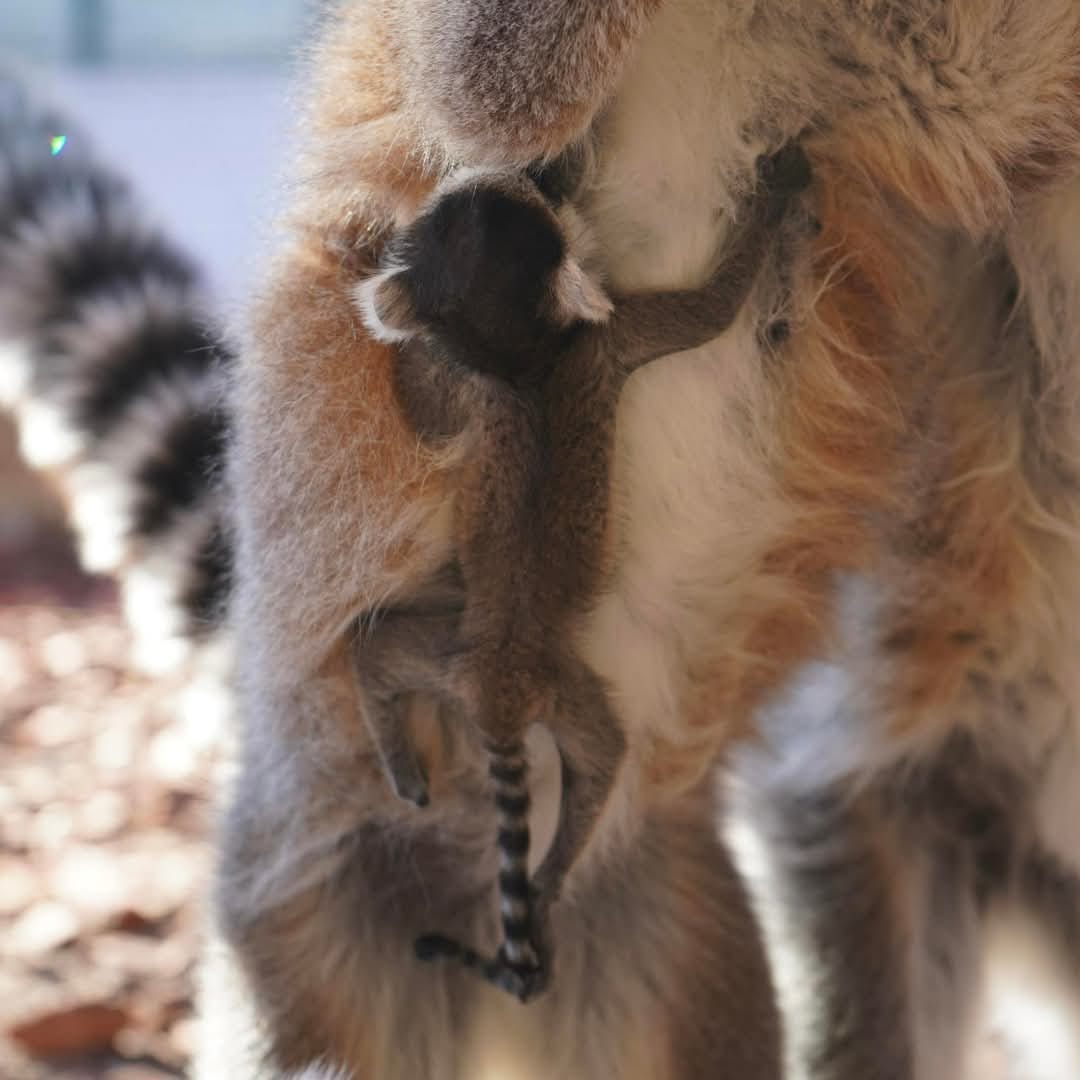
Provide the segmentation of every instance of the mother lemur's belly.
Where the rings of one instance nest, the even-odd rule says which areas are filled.
[[[612,590],[600,600],[586,629],[585,656],[610,682],[633,746],[646,753],[654,736],[678,739],[688,660],[738,603],[755,559],[782,523],[783,509],[766,465],[770,409],[751,301],[732,329],[705,347],[659,361],[639,371],[628,384],[619,407],[613,507],[618,568]],[[612,286],[621,289],[697,286],[710,270],[737,206],[736,190],[746,179],[757,151],[738,134],[748,105],[732,67],[723,62],[724,44],[733,17],[716,4],[687,0],[666,6],[653,24],[608,114],[601,119],[599,181],[583,209],[594,230]]]

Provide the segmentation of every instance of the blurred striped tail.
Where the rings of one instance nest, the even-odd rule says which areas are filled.
[[[97,162],[81,136],[64,117],[34,102],[17,80],[0,72],[0,404],[12,411],[18,427],[21,451],[30,465],[51,473],[60,484],[86,569],[116,576],[144,667],[168,668],[194,642],[212,635],[221,622],[229,585],[230,555],[218,482],[228,424],[222,398],[229,355],[208,323],[194,267],[169,239],[144,220],[126,182]]]

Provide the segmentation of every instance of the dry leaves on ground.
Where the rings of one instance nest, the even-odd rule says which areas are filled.
[[[176,707],[184,688],[183,678],[149,679],[131,673],[128,660],[129,639],[108,586],[80,576],[67,546],[50,533],[20,545],[0,544],[0,1076],[7,1080],[144,1080],[179,1075],[191,1050],[191,977],[200,935],[200,900],[207,870],[208,794],[214,740],[185,721]]]

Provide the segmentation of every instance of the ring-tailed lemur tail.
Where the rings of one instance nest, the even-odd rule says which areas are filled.
[[[143,217],[126,181],[99,163],[65,117],[36,102],[16,78],[0,69],[0,402],[14,413],[23,455],[32,466],[53,472],[65,496],[85,567],[117,576],[142,664],[164,668],[217,627],[228,588],[230,560],[215,478],[223,452],[227,423],[220,392],[229,356],[208,324],[191,261]]]
[[[541,963],[532,938],[530,881],[528,860],[530,847],[528,765],[524,742],[520,737],[491,750],[492,757],[489,770],[494,789],[499,867],[499,899],[503,938],[502,948],[507,964],[516,969],[534,969]]]
[[[193,262],[163,233],[147,223],[126,180],[98,160],[67,117],[39,101],[16,76],[0,67],[0,407],[11,410],[18,427],[21,451],[30,465],[53,474],[60,484],[86,567],[117,576],[143,664],[160,669],[198,642],[210,643],[222,626],[230,580],[230,543],[217,481],[228,425],[222,391],[230,356],[210,326]],[[281,1080],[347,1080],[347,1071],[323,1062],[281,1075]]]
[[[423,960],[446,959],[455,960],[469,969],[478,971],[486,980],[517,996],[527,991],[527,980],[523,975],[538,969],[541,963],[533,938],[536,929],[533,924],[529,872],[529,853],[530,849],[528,767],[524,741],[518,738],[490,748],[489,775],[493,785],[496,814],[498,865],[498,894],[503,938],[497,957],[489,959],[467,945],[440,934],[423,934],[415,943],[416,954]]]

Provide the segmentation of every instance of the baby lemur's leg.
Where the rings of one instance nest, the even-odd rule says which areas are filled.
[[[390,786],[399,797],[420,807],[428,804],[427,780],[411,742],[405,712],[419,692],[442,698],[452,696],[461,618],[461,589],[446,573],[430,585],[423,598],[413,606],[396,608],[359,622],[349,648],[362,714]]]
[[[655,359],[706,344],[731,326],[749,295],[779,227],[798,196],[809,186],[812,177],[809,163],[799,144],[791,143],[758,163],[759,189],[750,199],[747,219],[739,224],[710,279],[700,289],[631,294],[615,297],[615,312],[602,332],[607,336],[611,354],[626,374]]]
[[[418,633],[415,618],[403,624],[392,617],[389,622],[367,638],[360,630],[350,644],[350,653],[362,715],[388,783],[399,798],[422,807],[429,802],[426,776],[412,746],[403,712],[405,695],[415,690],[417,678],[422,685],[433,681],[436,674],[429,642],[423,641],[423,634]]]
[[[561,896],[566,879],[586,847],[609,800],[626,748],[626,739],[602,680],[579,658],[568,652],[563,659],[555,714],[548,720],[562,761],[562,791],[559,822],[550,848],[537,871],[532,884],[534,941],[542,956],[533,991],[538,992],[550,976],[546,939],[550,908]]]

